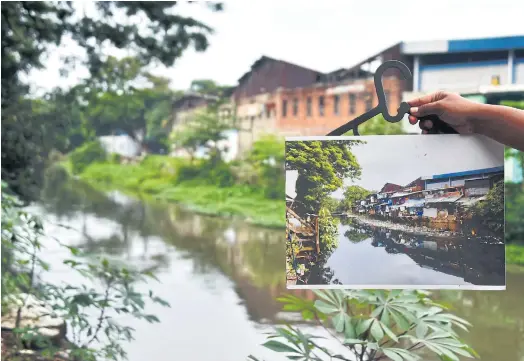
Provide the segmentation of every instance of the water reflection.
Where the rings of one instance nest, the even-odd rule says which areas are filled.
[[[339,227],[339,247],[312,271],[315,275],[311,277],[309,284],[383,285],[452,285],[505,286],[505,253],[504,244],[481,242],[477,239],[420,236],[384,228],[360,224],[355,221],[345,220]]]
[[[43,193],[43,201],[35,210],[51,222],[46,224],[47,232],[65,242],[83,247],[92,252],[107,253],[134,265],[152,269],[162,283],[151,283],[154,292],[171,303],[172,309],[152,308],[151,312],[157,314],[162,322],[158,325],[128,322],[137,329],[136,340],[127,347],[131,361],[149,359],[167,361],[175,358],[208,361],[245,360],[247,355],[252,353],[266,360],[280,360],[279,356],[260,347],[265,340],[265,333],[272,324],[299,321],[294,315],[282,312],[275,298],[286,292],[285,285],[284,259],[285,249],[283,231],[260,228],[217,218],[197,215],[172,205],[152,204],[114,192],[105,194],[79,182],[62,182],[46,188]],[[508,290],[504,292],[445,292],[440,295],[454,306],[457,314],[469,320],[475,326],[465,338],[480,352],[483,361],[518,360],[524,357],[524,310],[520,306],[524,288],[524,274],[508,275]],[[386,241],[380,241],[373,247],[373,234],[362,228],[344,226],[342,245],[365,246],[388,257],[407,257],[419,273],[422,268],[400,248],[399,253],[395,254],[395,247],[386,247]],[[319,276],[334,282],[339,276],[338,263],[329,263]],[[59,254],[54,261],[55,277],[72,282],[79,282],[60,268]],[[388,274],[398,272],[398,264],[382,263]],[[312,292],[296,289],[293,293],[312,298]],[[48,257],[55,257],[55,250],[47,248]],[[425,252],[436,252],[429,242]],[[69,228],[53,226],[54,222],[64,224]],[[346,263],[358,261],[345,259]],[[306,330],[316,333],[320,330]]]

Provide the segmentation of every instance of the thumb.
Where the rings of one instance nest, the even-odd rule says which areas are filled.
[[[430,115],[439,115],[441,112],[441,104],[439,101],[431,103],[421,105],[417,107],[412,107],[410,110],[410,114],[415,116],[418,117],[422,117]]]

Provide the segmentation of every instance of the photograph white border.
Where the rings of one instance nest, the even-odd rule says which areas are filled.
[[[377,289],[382,290],[454,290],[477,291],[505,291],[507,287],[507,255],[506,242],[504,241],[505,250],[504,265],[504,286],[485,285],[469,285],[465,284],[461,285],[286,285],[286,289],[291,290],[322,290],[326,289],[335,290],[373,290]],[[369,137],[385,136],[381,135],[356,136],[289,136],[285,137],[285,142],[298,141],[317,141],[340,140],[357,140]],[[440,134],[431,135],[413,134],[406,134],[393,136],[407,136],[411,137],[418,136],[440,136]],[[464,137],[476,136],[482,138],[486,138],[478,134],[468,135],[454,135]],[[506,222],[504,222],[504,235],[506,231]],[[504,221],[506,216],[504,206]],[[504,203],[506,202],[505,193],[504,195]],[[505,172],[505,162],[503,162]]]

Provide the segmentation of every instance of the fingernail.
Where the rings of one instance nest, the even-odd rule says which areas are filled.
[[[410,114],[416,114],[418,111],[418,107],[414,107],[410,108]]]

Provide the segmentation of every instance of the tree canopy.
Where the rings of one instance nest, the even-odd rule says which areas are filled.
[[[67,57],[64,62],[64,71],[73,70],[75,64],[83,64],[89,69],[96,89],[97,82],[107,85],[110,80],[115,87],[122,86],[117,77],[112,75],[112,70],[124,72],[122,79],[129,79],[137,69],[136,64],[161,64],[171,67],[188,47],[202,52],[208,47],[208,37],[214,32],[209,26],[193,18],[182,16],[176,12],[179,2],[120,1],[90,2],[93,11],[85,11],[74,2],[17,1],[1,3],[2,28],[2,36],[2,178],[9,182],[10,188],[26,199],[32,199],[41,182],[44,161],[50,149],[49,137],[54,137],[58,130],[66,128],[72,121],[62,116],[53,118],[51,124],[42,121],[42,112],[48,120],[60,110],[47,108],[40,112],[43,106],[28,99],[29,88],[24,79],[31,70],[43,67],[43,56],[51,51],[66,38],[85,50],[85,58]],[[107,74],[108,53],[111,48],[124,49],[137,61],[128,63],[123,68],[115,67]],[[108,125],[115,116],[114,112],[106,115],[101,112],[89,115],[97,117],[99,129],[110,129]],[[143,102],[134,97],[117,109],[116,113],[143,108]],[[99,104],[99,110],[115,100],[110,88],[105,88]],[[145,112],[139,111],[128,122],[144,128]],[[222,10],[221,3],[205,3],[214,11]],[[126,90],[133,91],[129,85]]]
[[[286,170],[298,170],[298,175],[296,186],[297,200],[305,204],[309,211],[319,211],[321,201],[336,190],[343,186],[343,179],[356,179],[360,177],[361,173],[361,168],[356,158],[350,149],[354,146],[363,143],[362,141],[334,140],[327,141],[295,141],[286,143]]]
[[[344,198],[341,203],[342,203],[342,207],[344,211],[350,211],[356,202],[363,199],[368,196],[371,192],[364,188],[360,186],[355,185],[351,185],[344,189]]]

